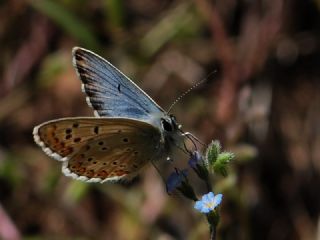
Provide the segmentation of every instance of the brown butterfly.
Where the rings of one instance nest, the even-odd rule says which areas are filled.
[[[94,110],[95,117],[79,117],[65,118],[49,121],[36,126],[33,131],[35,142],[51,157],[62,162],[62,170],[65,175],[80,180],[91,182],[102,182],[132,179],[147,163],[168,157],[173,146],[182,146],[185,134],[181,130],[174,117],[169,115],[132,81],[106,60],[92,52],[76,46],[73,50],[73,62],[82,84],[82,89],[87,95],[87,102]]]

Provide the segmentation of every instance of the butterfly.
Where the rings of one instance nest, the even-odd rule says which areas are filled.
[[[89,106],[93,108],[95,117],[77,117],[63,118],[45,122],[35,127],[33,131],[34,140],[46,154],[55,159],[62,162],[62,172],[67,176],[80,180],[90,182],[101,182],[125,180],[129,180],[136,176],[148,163],[167,158],[170,154],[174,146],[178,146],[183,143],[184,135],[174,116],[167,113],[150,97],[131,80],[105,59],[90,51],[76,46],[72,51],[73,59],[73,64],[82,83],[82,91],[87,95],[86,100]]]

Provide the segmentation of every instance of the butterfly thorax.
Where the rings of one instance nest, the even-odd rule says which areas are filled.
[[[167,114],[160,118],[160,125],[162,136],[163,152],[166,156],[164,157],[168,157],[172,152],[174,148],[179,148],[182,146],[184,137],[181,130],[180,131],[181,126],[177,123],[175,116]]]

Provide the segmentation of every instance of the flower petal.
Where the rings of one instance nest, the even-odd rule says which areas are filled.
[[[201,200],[195,202],[194,208],[203,213],[208,213],[211,211],[212,211],[221,203],[223,195],[221,194],[214,195],[213,191],[203,195],[201,199]]]
[[[203,205],[202,201],[196,201],[194,207],[196,209],[200,211],[201,211],[201,210],[203,206]]]
[[[207,207],[204,207],[201,212],[204,213],[208,213],[212,210]]]
[[[222,200],[223,195],[222,194],[218,194],[214,197],[213,204],[214,208],[220,204]]]
[[[173,192],[177,187],[179,187],[184,179],[184,178],[187,174],[188,173],[186,169],[185,170],[173,172],[171,173],[166,182],[167,188],[167,190],[169,194]]]
[[[197,164],[200,164],[198,163],[202,160],[201,157],[200,153],[198,151],[194,151],[191,156],[188,162],[189,166],[193,168],[195,168]]]
[[[213,201],[215,196],[213,192],[209,192],[207,195],[211,202],[212,201]]]
[[[214,194],[211,192],[208,193],[204,195],[203,194],[202,201],[205,202],[207,204],[208,204],[212,203],[214,198]]]

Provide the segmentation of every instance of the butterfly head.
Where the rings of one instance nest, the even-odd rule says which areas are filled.
[[[165,148],[167,152],[171,152],[172,151],[172,147],[176,147],[180,148],[183,143],[184,136],[183,135],[181,129],[181,125],[177,123],[175,116],[171,115],[167,115],[161,118],[161,128],[165,144]]]
[[[176,118],[175,116],[171,114],[172,115],[170,115],[166,118],[161,118],[161,125],[163,130],[168,133],[173,132],[175,132],[181,129],[181,125],[178,124],[176,120]]]

